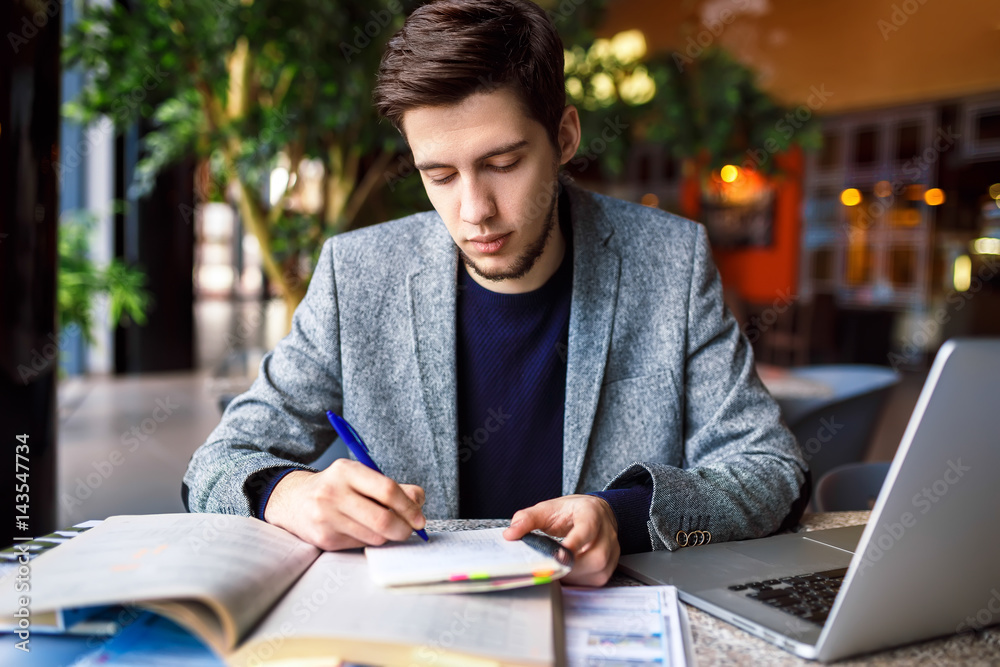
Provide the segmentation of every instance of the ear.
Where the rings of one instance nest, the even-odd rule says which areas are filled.
[[[581,128],[579,116],[576,108],[572,105],[567,105],[564,109],[560,122],[558,134],[559,150],[559,164],[565,164],[571,160],[577,152],[581,139]]]

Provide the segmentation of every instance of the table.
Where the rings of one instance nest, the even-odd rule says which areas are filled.
[[[692,650],[697,665],[721,665],[814,666],[820,664],[799,658],[702,611],[689,605],[684,605],[689,615],[693,643]],[[901,647],[838,662],[837,665],[862,665],[876,667],[887,665],[933,665],[937,667],[948,665],[1000,665],[1000,625],[974,633],[966,633]],[[803,518],[799,531],[808,532],[814,530],[859,525],[867,522],[869,511],[807,514]],[[470,521],[428,521],[428,530],[461,530],[505,526],[508,522],[496,520]],[[618,586],[643,584],[616,571],[608,585]]]
[[[756,368],[759,378],[767,390],[776,400],[829,398],[834,395],[833,388],[827,384],[813,379],[796,376],[786,368],[763,363],[756,363]]]

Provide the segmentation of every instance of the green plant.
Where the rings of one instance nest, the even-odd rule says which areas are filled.
[[[120,130],[143,118],[153,129],[145,136],[143,157],[137,167],[133,195],[149,192],[157,171],[182,156],[196,154],[203,162],[200,192],[205,199],[222,199],[235,190],[235,202],[246,226],[257,238],[267,275],[285,299],[289,316],[305,292],[314,262],[324,239],[339,232],[429,205],[418,178],[398,178],[405,146],[390,124],[378,121],[370,100],[374,75],[386,41],[419,0],[382,0],[372,3],[338,0],[138,0],[130,3],[88,4],[65,38],[64,63],[86,69],[89,81],[78,99],[66,105],[65,113],[83,123],[108,114]],[[543,0],[566,40],[591,40],[589,26],[596,24],[605,1]],[[267,194],[276,169],[287,186]]]
[[[60,222],[58,240],[57,319],[60,330],[76,324],[87,343],[94,342],[93,331],[94,324],[92,312],[95,298],[104,295],[108,296],[111,325],[116,326],[126,317],[142,326],[146,321],[146,311],[150,302],[150,296],[144,288],[146,278],[142,271],[129,267],[116,258],[102,269],[89,258],[89,238],[96,221],[93,215],[87,212],[78,211],[64,214]]]
[[[701,168],[717,169],[727,164],[746,165],[749,155],[762,151],[768,157],[797,145],[807,149],[819,148],[821,137],[818,123],[812,118],[789,125],[788,118],[793,112],[758,87],[755,73],[719,47],[710,48],[682,68],[670,53],[657,53],[647,57],[643,33],[633,30],[593,42],[588,49],[578,45],[566,51],[567,93],[570,101],[586,109],[583,147],[595,144],[602,149],[600,163],[607,176],[619,175],[631,141],[636,139],[665,145],[676,159],[698,163]],[[752,167],[768,175],[779,171],[774,159],[754,159]],[[608,129],[627,127],[626,141],[597,141],[608,136]]]

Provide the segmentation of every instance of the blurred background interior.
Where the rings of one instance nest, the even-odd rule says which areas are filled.
[[[277,0],[170,3],[116,0],[60,3],[12,0],[0,11],[7,42],[0,50],[0,282],[4,438],[26,433],[32,446],[33,532],[112,514],[181,511],[180,481],[190,456],[217,424],[226,401],[251,383],[261,356],[284,336],[324,239],[337,233],[430,207],[404,147],[387,124],[377,122],[368,99],[381,48],[415,3]],[[1000,336],[1000,6],[985,0],[886,3],[774,0],[545,0],[565,44],[568,101],[580,107],[585,132],[579,153],[565,170],[588,188],[699,220],[707,226],[730,308],[756,351],[761,378],[777,397],[818,478],[839,465],[891,460],[940,343],[953,336]]]

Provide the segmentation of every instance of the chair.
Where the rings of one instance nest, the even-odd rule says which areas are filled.
[[[825,474],[816,486],[815,497],[815,504],[817,512],[870,510],[879,494],[891,464],[887,462],[855,463],[839,466]]]
[[[892,387],[899,382],[899,374],[885,367],[860,365],[834,365],[795,368],[789,371],[792,375],[826,384],[832,391],[832,395],[825,398],[785,399],[779,401],[783,418],[797,439],[815,480],[821,479],[827,472],[840,465],[863,461],[886,399]]]
[[[773,364],[794,365],[802,365],[809,362],[811,343],[813,315],[813,305],[811,301],[787,304],[781,313],[773,305],[766,308],[759,314],[757,327],[760,332],[760,337],[757,347],[757,355],[760,360]],[[775,319],[769,323],[769,315]]]

